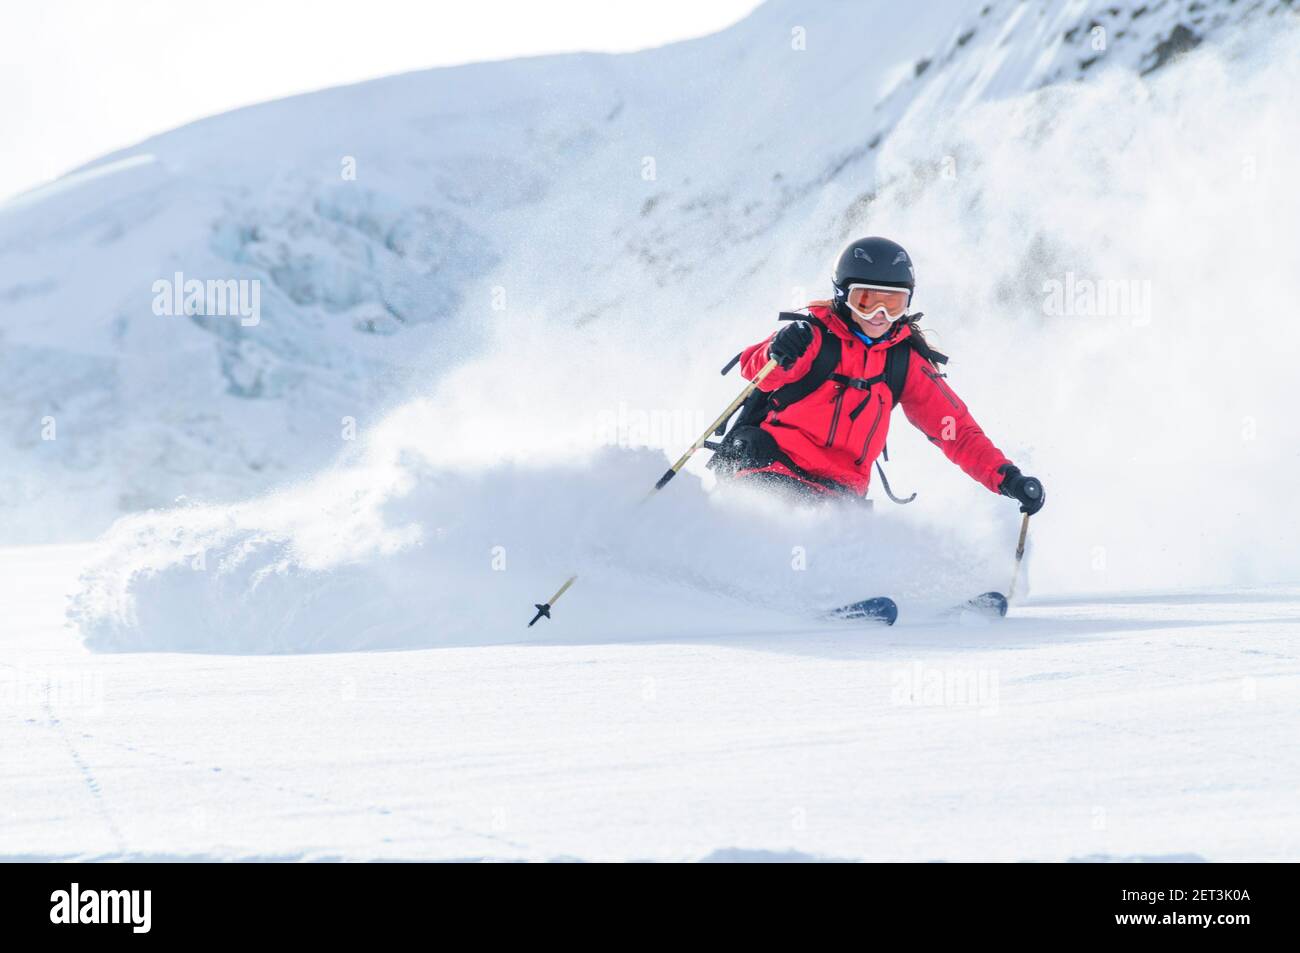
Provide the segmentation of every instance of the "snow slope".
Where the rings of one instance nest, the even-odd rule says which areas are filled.
[[[587,645],[520,645],[281,656],[86,652],[60,626],[57,595],[73,585],[85,548],[31,547],[0,551],[0,777],[0,859],[918,860],[1291,860],[1300,855],[1295,734],[1300,675],[1294,636],[1300,589],[1057,600],[1023,607],[998,627],[900,624],[883,632],[789,627],[762,633],[676,634]]]

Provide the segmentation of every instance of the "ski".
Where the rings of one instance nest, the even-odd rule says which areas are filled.
[[[880,596],[859,601],[825,612],[825,618],[843,621],[872,621],[881,622],[887,625],[893,625],[898,615],[898,607],[894,600],[888,597]]]
[[[1006,595],[996,591],[988,591],[950,608],[945,615],[960,615],[966,612],[971,612],[989,618],[1000,618],[1006,616],[1008,608],[1008,600]]]
[[[874,621],[893,626],[898,616],[898,606],[892,598],[882,596],[862,600],[825,612],[824,618],[840,621]],[[1008,602],[1006,595],[996,591],[989,591],[953,606],[940,615],[948,617],[956,617],[968,612],[987,618],[1001,618],[1007,614]]]

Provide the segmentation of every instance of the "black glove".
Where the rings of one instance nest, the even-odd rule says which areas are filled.
[[[1020,512],[1032,515],[1041,509],[1045,501],[1045,492],[1041,483],[1037,478],[1023,475],[1018,468],[1010,464],[1004,464],[998,471],[1004,475],[998,490],[1001,494],[1017,500],[1021,503]]]
[[[777,360],[782,368],[788,369],[803,355],[813,340],[812,326],[807,321],[796,321],[782,328],[774,337],[769,347],[769,356]]]

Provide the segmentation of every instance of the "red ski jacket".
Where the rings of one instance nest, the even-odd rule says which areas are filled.
[[[842,485],[863,496],[868,489],[872,464],[885,446],[893,403],[892,393],[883,379],[864,392],[829,379],[805,398],[779,411],[770,411],[759,426],[774,437],[780,449],[807,474]],[[964,404],[930,362],[913,350],[900,400],[906,418],[967,474],[996,494],[1002,478],[998,468],[1011,462],[984,433]],[[813,306],[807,310],[841,340],[841,357],[835,372],[852,378],[871,378],[883,374],[887,349],[901,345],[912,332],[906,322],[896,325],[890,336],[869,347],[828,308]],[[767,393],[798,380],[809,371],[822,342],[822,330],[813,324],[814,342],[790,369],[775,368],[758,386]],[[745,379],[752,379],[768,360],[771,337],[742,351],[740,368]],[[758,469],[800,477],[779,462]]]

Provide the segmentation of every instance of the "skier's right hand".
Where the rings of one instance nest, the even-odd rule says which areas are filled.
[[[782,369],[788,369],[803,355],[811,344],[813,339],[812,325],[805,321],[796,321],[782,328],[774,337],[769,347],[769,356],[777,360]]]
[[[1017,500],[1021,503],[1020,512],[1031,515],[1039,511],[1045,503],[1045,493],[1041,481],[1034,477],[1023,475],[1015,465],[1005,464],[998,470],[1004,474],[999,489],[1001,494]]]

